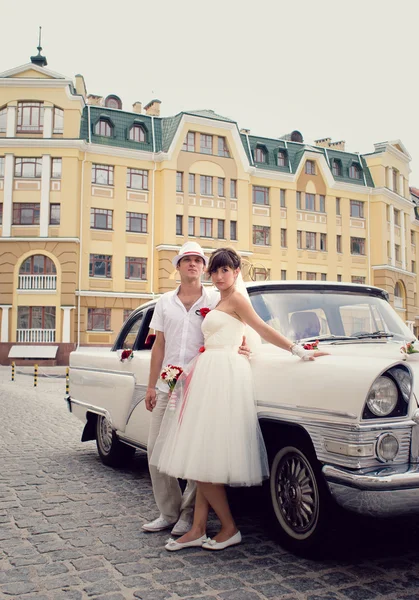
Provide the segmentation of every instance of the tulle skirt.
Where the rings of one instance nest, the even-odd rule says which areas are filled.
[[[227,484],[233,486],[248,486],[257,485],[270,475],[266,450],[257,417],[253,388],[253,377],[248,359],[237,352],[237,346],[225,348],[207,349],[186,368],[175,389],[174,396],[169,402],[150,462],[163,472],[175,477],[197,481]]]

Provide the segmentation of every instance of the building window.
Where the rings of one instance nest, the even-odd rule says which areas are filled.
[[[253,244],[258,245],[266,245],[264,246],[270,245],[270,227],[267,226],[253,225]]]
[[[297,190],[296,197],[296,205],[298,210],[301,210],[301,192],[298,192]]]
[[[315,195],[313,194],[306,193],[305,196],[305,209],[309,211],[315,211]]]
[[[365,238],[351,237],[351,254],[358,255],[365,255]]]
[[[183,235],[183,216],[181,215],[176,215],[176,235]]]
[[[43,255],[33,255],[28,258],[24,260],[20,267],[19,272],[20,275],[31,275],[44,274],[42,275],[56,274],[56,268],[54,262],[50,258]]]
[[[183,192],[183,173],[181,172],[177,172],[176,175],[176,191],[179,192]]]
[[[267,187],[257,186],[253,186],[253,204],[268,205],[269,205],[269,188]]]
[[[287,271],[285,270],[281,270],[281,280],[286,280],[287,278]]]
[[[114,180],[114,167],[109,165],[92,164],[92,183],[95,184],[113,186]]]
[[[266,160],[267,154],[265,149],[261,147],[256,147],[254,153],[254,159],[256,163],[264,163],[268,162]]]
[[[355,284],[365,284],[366,282],[366,277],[364,276],[352,276],[351,278],[351,282]]]
[[[233,179],[231,179],[230,182],[230,197],[236,199],[237,197],[237,180]]]
[[[319,195],[319,211],[323,213],[325,213],[325,196],[323,195]]]
[[[64,129],[64,111],[58,107],[54,107],[53,124],[53,134],[62,134]]]
[[[40,178],[42,173],[42,158],[15,158],[15,177],[30,178]]]
[[[338,282],[342,282],[342,276],[341,274],[337,274],[337,280]]]
[[[191,152],[195,152],[195,133],[193,132],[188,132],[182,147],[183,152],[184,151]]]
[[[315,276],[318,275],[314,272],[306,272],[306,280],[315,281],[317,277]]]
[[[124,309],[123,312],[123,319],[124,323],[130,316],[132,312],[132,310],[130,309]]]
[[[129,139],[136,142],[141,143],[145,143],[146,141],[146,134],[144,129],[141,125],[137,124],[135,124],[130,128],[129,135]]]
[[[13,203],[13,225],[39,225],[40,219],[40,203]]]
[[[297,233],[297,249],[302,249],[302,231],[298,230]]]
[[[356,163],[354,163],[350,166],[349,171],[349,178],[356,179],[358,180],[362,178],[361,177],[362,172],[360,166]]]
[[[261,268],[255,267],[253,269],[253,278],[252,276],[253,281],[265,281],[270,279],[270,270],[265,268]]]
[[[411,269],[412,273],[416,273],[416,263],[413,259],[411,262]]]
[[[280,189],[280,206],[281,208],[285,208],[286,206],[286,190],[284,189]]]
[[[126,186],[131,189],[148,190],[148,170],[137,169],[131,168],[127,168],[127,175]]]
[[[327,250],[327,234],[325,233],[320,233],[320,251],[322,251],[326,252]]]
[[[286,248],[287,246],[287,230],[282,228],[281,229],[281,247]]]
[[[201,175],[200,178],[200,191],[202,195],[212,195],[213,193],[213,177],[211,176],[205,176]]]
[[[51,178],[54,179],[61,179],[62,175],[62,159],[60,158],[54,158],[52,159],[51,172]]]
[[[351,200],[350,203],[350,216],[354,218],[364,218],[364,202]]]
[[[203,237],[207,237],[212,238],[212,219],[210,218],[200,218],[200,236]]]
[[[415,233],[412,229],[411,232],[411,244],[414,245],[415,245],[415,239],[416,241],[415,234]]]
[[[111,309],[107,308],[88,308],[88,331],[110,331]]]
[[[213,137],[214,136],[210,135],[201,134],[200,137],[200,149],[201,153],[208,154],[213,154]]]
[[[91,208],[90,223],[90,228],[95,229],[112,230],[113,226],[113,210],[102,209],[96,208]]]
[[[341,235],[337,235],[336,238],[336,247],[337,253],[342,253],[342,237]]]
[[[338,177],[342,176],[342,165],[340,160],[338,160],[334,159],[332,163],[332,173],[334,177]]]
[[[340,216],[341,214],[341,198],[336,198],[336,215]]]
[[[4,224],[3,223],[3,203],[0,203],[0,225]]]
[[[399,262],[400,262],[400,245],[396,244],[395,245],[395,260]]]
[[[188,186],[189,194],[195,194],[195,174],[191,174],[191,172],[188,177]]]
[[[90,254],[89,269],[89,277],[111,278],[112,256],[110,255]]]
[[[95,134],[99,136],[108,137],[112,137],[113,129],[113,127],[110,121],[106,119],[99,119],[95,126]]]
[[[4,172],[5,158],[0,156],[0,178],[4,178]]]
[[[237,239],[237,221],[230,221],[230,239],[236,241]]]
[[[394,223],[396,226],[400,226],[400,211],[396,209],[394,209]]]
[[[125,279],[147,280],[147,258],[129,257],[125,257]]]
[[[226,138],[224,137],[219,136],[218,139],[218,156],[225,157],[230,157],[230,156],[226,140]]]
[[[7,129],[7,107],[4,107],[4,108],[0,110],[0,133],[6,133]]]
[[[311,160],[307,160],[305,163],[305,173],[311,175],[315,175],[315,162]]]
[[[189,216],[188,219],[188,235],[191,236],[195,236],[195,217],[191,216]]]
[[[55,330],[55,324],[56,308],[51,306],[46,307],[36,306],[18,306],[17,325],[17,330],[26,329]]]
[[[297,271],[297,280],[302,280],[302,273],[301,271]]]
[[[325,273],[321,273],[321,281],[326,281],[327,279],[327,274]]]
[[[18,102],[17,121],[17,133],[41,133],[43,129],[44,111],[43,103],[37,102]]]
[[[219,176],[218,181],[218,196],[221,197],[225,197],[225,178],[220,178]]]
[[[50,213],[49,224],[52,225],[59,225],[60,223],[60,204],[54,203],[55,204],[50,204]]]
[[[225,239],[225,220],[218,219],[218,239]]]
[[[281,151],[278,151],[277,159],[278,163],[278,166],[285,167],[286,165],[286,157],[285,152]]]
[[[393,191],[397,193],[398,191],[398,186],[399,174],[397,170],[393,169],[392,172],[393,187]]]
[[[314,232],[306,232],[306,249],[311,250],[316,250],[316,233]]]
[[[147,214],[142,213],[130,212],[126,212],[126,231],[128,232],[143,233],[147,233]]]

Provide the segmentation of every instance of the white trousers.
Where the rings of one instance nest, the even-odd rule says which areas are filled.
[[[161,515],[169,521],[173,522],[177,521],[181,514],[186,518],[192,518],[196,492],[196,482],[188,480],[184,493],[182,493],[177,479],[159,471],[155,466],[149,464],[149,468],[153,489],[154,496],[156,503]],[[148,440],[148,445],[147,450],[149,459],[152,454],[156,440],[159,434],[163,418],[168,402],[168,393],[157,390],[157,402],[155,407],[152,412]]]

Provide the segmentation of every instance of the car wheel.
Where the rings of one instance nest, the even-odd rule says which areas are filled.
[[[313,451],[306,444],[299,447],[292,445],[284,445],[277,450],[273,457],[270,478],[270,498],[277,529],[281,544],[296,553],[306,556],[318,551],[321,544],[324,551],[325,535],[331,503],[329,493],[322,478],[320,468]]]
[[[103,464],[114,467],[122,467],[129,463],[135,452],[135,448],[127,445],[120,441],[113,430],[107,418],[100,415],[97,417],[96,430],[96,440],[98,452]]]

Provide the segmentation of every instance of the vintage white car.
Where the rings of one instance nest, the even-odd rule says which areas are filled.
[[[332,505],[368,515],[389,516],[419,511],[419,432],[418,387],[413,374],[419,369],[419,354],[402,354],[401,347],[416,339],[389,304],[387,293],[376,287],[343,283],[286,281],[250,283],[248,289],[253,306],[262,318],[291,339],[305,343],[319,340],[319,348],[331,354],[311,362],[301,361],[287,352],[266,343],[250,358],[256,384],[256,398],[259,419],[270,458],[270,502],[274,521],[283,543],[295,551],[306,552],[320,544],[331,525]],[[153,335],[149,328],[155,302],[150,302],[133,311],[123,326],[112,348],[81,348],[70,355],[70,394],[66,399],[70,410],[85,423],[82,441],[96,439],[99,455],[105,464],[113,466],[124,465],[137,449],[146,450],[150,413],[145,409],[144,397],[147,383]],[[128,362],[120,362],[121,349],[132,348],[135,356]]]

